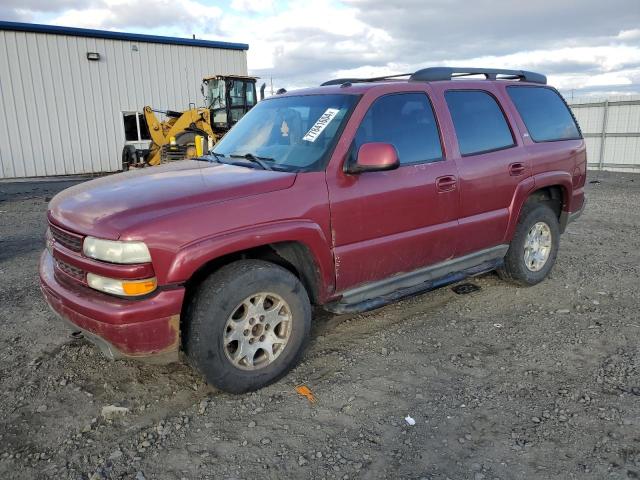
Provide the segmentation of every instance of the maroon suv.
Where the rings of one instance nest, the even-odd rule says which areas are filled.
[[[181,352],[214,386],[235,393],[261,388],[283,376],[299,359],[309,335],[313,303],[336,313],[370,310],[397,299],[495,269],[504,278],[526,286],[543,281],[555,262],[562,231],[583,210],[586,167],[585,144],[575,120],[559,93],[547,85],[544,75],[523,71],[444,68],[423,69],[404,78],[342,79],[324,83],[322,87],[282,93],[259,103],[205,157],[96,179],[61,192],[49,203],[47,249],[41,256],[40,271],[42,290],[49,304],[59,315],[96,342],[108,356],[171,361]]]

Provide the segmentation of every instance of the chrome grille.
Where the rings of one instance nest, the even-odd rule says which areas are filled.
[[[60,260],[56,260],[57,266],[60,270],[69,276],[75,279],[80,281],[84,281],[84,271],[78,268]]]

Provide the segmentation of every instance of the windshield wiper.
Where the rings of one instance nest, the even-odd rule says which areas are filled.
[[[225,163],[220,160],[220,157],[224,157],[224,155],[215,153],[214,151],[210,151],[207,155],[204,155],[200,157],[195,157],[191,158],[192,160],[201,161],[205,161],[211,163],[213,163],[213,161],[217,161],[219,163]],[[210,158],[214,156],[214,159]]]
[[[224,157],[226,155],[217,153],[216,152],[212,150],[211,149],[209,153],[214,156],[214,157],[219,163],[223,163],[220,159],[220,157]]]
[[[265,170],[274,170],[270,165],[266,164],[263,160],[274,162],[275,161],[273,158],[265,157],[259,157],[249,152],[243,155],[235,154],[230,154],[229,157],[234,158],[242,158],[254,163],[258,165]]]

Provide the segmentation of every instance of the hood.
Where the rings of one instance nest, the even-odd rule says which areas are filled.
[[[201,205],[225,201],[289,188],[295,180],[295,173],[268,171],[236,166],[190,160],[186,160],[163,165],[111,175],[79,184],[65,190],[54,197],[50,203],[48,215],[52,222],[73,231],[116,240],[126,229],[155,218]]]

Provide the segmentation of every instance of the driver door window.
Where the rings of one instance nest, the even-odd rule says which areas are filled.
[[[355,137],[355,149],[356,153],[362,144],[372,142],[382,142],[394,145],[398,153],[400,164],[405,165],[434,162],[442,159],[442,151],[438,129],[432,108],[426,95],[419,93],[408,93],[383,96],[374,102],[363,119]]]

